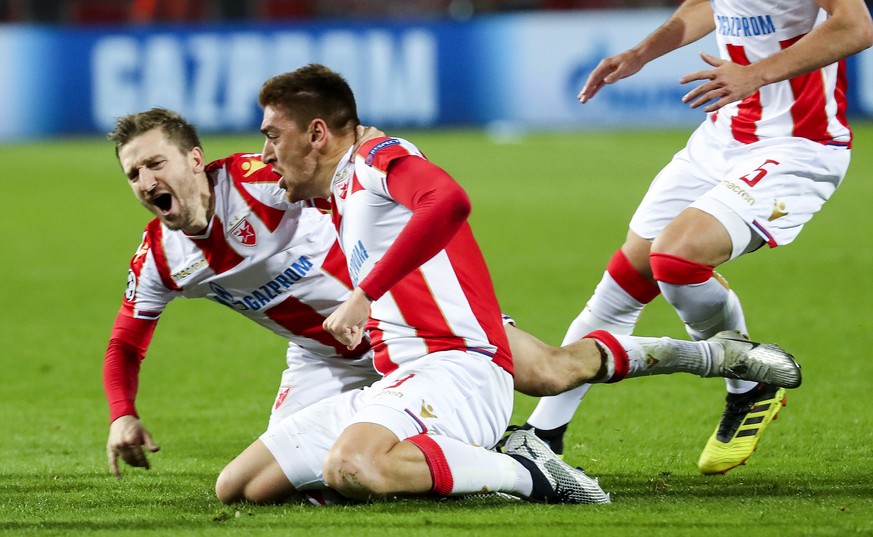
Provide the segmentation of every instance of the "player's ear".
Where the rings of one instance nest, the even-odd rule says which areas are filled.
[[[319,148],[325,145],[329,136],[329,129],[323,119],[315,118],[310,122],[308,130],[309,140],[313,147]]]
[[[205,169],[206,163],[205,156],[201,147],[194,147],[189,154],[189,158],[192,159],[192,168],[195,173],[202,173]]]

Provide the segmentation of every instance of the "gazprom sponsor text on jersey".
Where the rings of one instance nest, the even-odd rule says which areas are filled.
[[[238,299],[225,289],[215,284],[210,286],[216,294],[213,299],[227,306],[241,311],[248,310],[256,311],[266,306],[286,290],[306,276],[314,265],[307,256],[302,256],[297,260],[275,277],[263,285]]]
[[[349,257],[349,267],[350,275],[355,286],[358,286],[359,274],[360,270],[364,263],[369,257],[369,255],[361,241],[358,241],[354,246],[350,256]]]
[[[729,36],[756,36],[774,33],[776,29],[770,15],[743,17],[717,15],[719,34]]]

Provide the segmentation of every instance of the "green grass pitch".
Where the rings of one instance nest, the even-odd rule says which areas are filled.
[[[804,386],[788,394],[788,404],[748,464],[724,476],[707,477],[697,474],[696,457],[720,417],[724,392],[721,380],[679,376],[640,379],[592,389],[570,428],[567,459],[598,477],[615,502],[607,506],[544,506],[490,499],[430,501],[414,500],[340,508],[316,508],[306,505],[224,507],[214,498],[213,485],[220,468],[263,431],[284,361],[283,341],[226,309],[205,301],[176,301],[164,315],[143,368],[138,404],[145,423],[163,449],[150,457],[152,470],[126,469],[122,482],[109,476],[106,461],[107,409],[101,386],[102,357],[126,281],[126,267],[149,216],[131,195],[108,142],[96,138],[0,146],[0,198],[3,204],[4,247],[0,260],[0,535],[447,535],[623,535],[716,536],[873,535],[873,415],[871,404],[873,301],[873,215],[873,125],[857,124],[853,163],[846,182],[791,247],[761,251],[726,265],[722,271],[742,298],[753,337],[780,343],[795,354],[804,367]],[[474,202],[472,224],[491,268],[501,305],[522,327],[555,344],[590,294],[610,256],[622,241],[629,218],[652,177],[683,144],[690,131],[535,134],[500,144],[478,131],[404,133],[467,188]],[[676,316],[659,297],[643,314],[637,334],[685,336]],[[261,150],[259,137],[206,137],[207,158],[217,158],[231,152]],[[523,422],[536,401],[518,395],[513,422]]]

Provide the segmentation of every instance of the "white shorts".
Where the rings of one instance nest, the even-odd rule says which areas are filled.
[[[325,456],[343,430],[352,423],[377,423],[389,429],[401,440],[423,433],[443,435],[466,443],[488,447],[494,446],[508,426],[513,404],[513,377],[489,358],[474,352],[446,351],[432,354],[405,365],[367,388],[344,393],[314,404],[288,417],[259,437],[278,462],[289,480],[298,491],[323,488],[323,463]]]
[[[372,351],[357,359],[350,359],[326,357],[308,351],[290,342],[286,354],[287,367],[282,374],[280,386],[271,411],[268,428],[272,427],[286,417],[314,403],[341,393],[370,385],[382,378],[372,365]]]
[[[742,144],[732,139],[725,141],[724,136],[711,121],[705,121],[691,136],[687,144],[656,177],[631,220],[630,229],[642,238],[654,239],[668,223],[687,207],[695,207],[712,215],[724,224],[734,243],[732,258],[742,254],[762,239],[772,247],[789,244],[797,237],[803,227],[831,196],[847,173],[851,151],[844,147],[830,146],[795,137],[773,138],[750,144]],[[739,221],[746,224],[755,234],[735,224]]]

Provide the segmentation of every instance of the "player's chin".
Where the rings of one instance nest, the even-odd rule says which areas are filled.
[[[291,188],[287,179],[284,175],[280,174],[279,175],[278,186],[286,191],[286,192],[291,190]]]
[[[293,203],[297,201],[294,196],[292,191],[285,189],[284,196],[285,200],[288,202]]]
[[[284,187],[285,191],[285,197],[286,201],[293,203],[304,200],[310,199],[313,196],[309,196],[304,192],[299,189],[291,187],[289,188],[287,185]]]
[[[177,214],[172,212],[166,213],[162,211],[157,211],[155,214],[161,223],[165,225],[168,229],[173,230],[178,230],[182,229],[184,223],[182,218]]]

